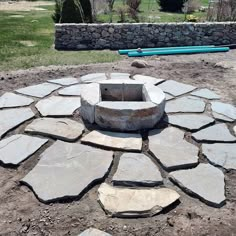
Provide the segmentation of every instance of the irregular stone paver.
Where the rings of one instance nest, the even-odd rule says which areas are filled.
[[[187,96],[188,97],[183,97],[173,100],[167,102],[166,104],[165,111],[168,113],[192,113],[190,112],[200,113],[204,112],[205,108],[205,102],[198,98]]]
[[[158,79],[154,77],[141,75],[136,75],[132,77],[134,78],[133,79],[139,82],[141,82],[145,84],[148,83],[155,85],[160,83],[166,80],[162,79]]]
[[[143,154],[139,153],[124,153],[120,158],[119,164],[117,170],[112,179],[112,182],[117,185],[132,186],[140,185],[145,186],[155,186],[163,183],[163,180],[160,172],[157,166],[152,162],[150,158]]]
[[[175,97],[167,93],[165,93],[166,101],[168,101],[174,99]]]
[[[58,94],[64,96],[79,96],[81,95],[81,91],[86,88],[84,87],[87,85],[83,84],[77,84],[79,85],[75,85],[68,87],[67,87],[58,91]]]
[[[98,200],[102,207],[108,215],[119,217],[149,217],[154,215],[162,211],[166,207],[178,200],[180,196],[177,192],[171,189],[165,188],[156,189],[152,188],[153,189],[136,189],[112,187],[105,183],[103,183],[98,190],[99,195]]]
[[[0,110],[0,138],[7,132],[12,129],[16,127],[26,121],[34,117],[35,116],[31,109],[29,108],[18,108],[16,109]]]
[[[213,165],[225,167],[223,168],[227,169],[236,169],[236,144],[222,144],[218,143],[216,144],[203,144],[202,147],[202,152]]]
[[[42,116],[72,116],[75,110],[76,110],[81,107],[79,106],[81,105],[80,98],[72,97],[52,96],[51,97],[44,99],[40,101],[35,105],[38,110]]]
[[[54,201],[66,197],[74,197],[79,195],[88,187],[96,181],[103,179],[107,172],[108,172],[113,160],[113,153],[111,152],[93,148],[88,146],[77,143],[68,143],[60,141],[56,141],[53,145],[48,148],[45,152],[41,154],[39,163],[22,179],[22,182],[30,186],[41,201],[46,202]]]
[[[69,141],[73,141],[77,139],[82,133],[84,129],[83,125],[75,121],[70,119],[60,118],[38,118],[26,127],[25,131],[34,134],[46,135],[54,137],[62,140]]]
[[[215,93],[212,91],[208,89],[201,89],[197,91],[191,93],[191,95],[195,96],[200,97],[211,100],[216,99],[220,99],[220,96]]]
[[[196,168],[187,170],[183,170],[172,172],[170,173],[169,178],[180,186],[184,190],[188,193],[192,194],[196,196],[207,204],[216,207],[221,207],[225,202],[225,193],[224,187],[225,189],[224,175],[222,171],[216,168],[209,164],[199,164]]]
[[[233,106],[233,105],[220,102],[211,102],[211,106],[213,113],[217,113],[233,120],[236,120],[236,107]]]
[[[94,144],[106,147],[117,149],[135,151],[141,151],[142,145],[142,138],[140,134],[134,133],[120,133],[116,132],[100,131],[96,131],[96,130],[91,132],[81,139],[82,144],[83,143]]]
[[[217,120],[229,122],[233,122],[234,120],[230,118],[215,112],[212,112],[213,117]]]
[[[107,78],[105,73],[91,73],[93,74],[88,74],[81,77],[80,80],[83,83],[91,83],[98,82],[104,80],[108,79]]]
[[[16,107],[27,106],[33,103],[34,101],[33,99],[23,96],[12,93],[6,93],[0,97],[0,108],[12,108]]]
[[[61,86],[56,84],[48,83],[44,83],[36,85],[35,85],[23,88],[16,90],[19,93],[35,97],[42,98],[50,94],[54,91],[60,88],[61,88]]]
[[[205,126],[210,124],[214,123],[215,120],[212,118],[208,116],[199,114],[187,114],[185,115],[168,115],[168,116],[165,120],[169,123],[176,126],[187,129],[188,130],[196,130],[200,129]]]
[[[77,236],[111,236],[111,234],[109,234],[103,231],[101,231],[97,229],[93,228],[90,228],[84,231],[80,234]]]
[[[169,127],[165,129],[159,129],[153,130],[149,132],[149,149],[154,155],[162,164],[165,169],[169,170],[178,169],[196,166],[198,163],[198,148],[192,144],[191,144],[184,140],[184,132],[176,128],[172,127]]]
[[[43,146],[44,144],[48,142],[48,140],[35,137],[31,137],[26,135],[22,135],[21,134],[17,135],[14,135],[8,138],[4,139],[0,141],[0,159],[4,164],[8,164],[17,165],[21,162],[28,158],[30,156]]]
[[[197,132],[192,134],[192,136],[195,140],[200,141],[206,141],[223,142],[232,142],[236,141],[236,137],[235,137],[232,135],[230,133],[226,125],[224,124],[216,124],[216,125],[203,129]]]
[[[165,92],[166,92],[174,96],[179,96],[187,93],[192,91],[197,88],[196,87],[182,83],[173,80],[169,80],[164,82],[157,86],[160,88]]]
[[[63,78],[50,80],[48,80],[48,82],[57,84],[66,86],[75,84],[79,83],[80,80],[78,78],[72,77],[67,77]]]
[[[130,79],[130,74],[128,73],[112,73],[111,72],[110,77],[113,81],[113,79],[117,79],[122,80],[120,79],[124,80],[123,79],[127,80],[125,79]]]

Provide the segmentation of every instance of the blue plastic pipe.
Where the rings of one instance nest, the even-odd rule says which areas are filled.
[[[203,48],[208,48],[215,47],[214,45],[211,45],[207,46],[189,46],[171,47],[155,48],[146,48],[140,49],[143,51],[152,51],[167,50],[185,49]],[[139,49],[123,49],[125,50],[120,50],[118,51],[120,55],[126,55],[130,52],[138,52],[137,50]]]
[[[213,47],[211,48],[201,48],[183,49],[165,50],[148,51],[140,52],[129,52],[128,55],[130,57],[139,57],[157,55],[167,55],[184,54],[202,53],[220,52],[226,52],[230,50],[230,48],[228,47]]]

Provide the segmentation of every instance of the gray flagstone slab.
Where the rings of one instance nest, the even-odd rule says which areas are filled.
[[[226,125],[224,124],[217,124],[212,126],[201,130],[197,132],[192,134],[192,136],[195,140],[200,141],[204,141],[221,142],[232,142],[236,141],[236,137],[230,134],[230,133]]]
[[[115,79],[121,80],[125,79],[123,80],[130,79],[130,74],[128,73],[112,73],[111,72],[110,77],[113,81],[113,79],[117,80]]]
[[[174,99],[175,97],[167,93],[165,93],[166,101],[168,101]]]
[[[155,189],[156,188],[137,189],[114,187],[104,183],[98,188],[98,200],[100,204],[107,214],[111,216],[120,217],[150,217],[160,212],[165,208],[179,199],[179,194],[175,191],[171,189],[167,188],[163,188]]]
[[[224,167],[224,168],[229,170],[232,169],[236,169],[236,144],[224,144],[218,143],[216,144],[203,144],[202,147],[202,152],[213,165],[220,166]]]
[[[64,78],[49,80],[47,81],[50,83],[58,84],[61,85],[66,86],[75,84],[79,83],[80,80],[78,78],[72,77],[64,77]]]
[[[191,95],[195,96],[200,97],[211,100],[217,99],[221,99],[219,98],[221,97],[212,91],[208,89],[200,89],[200,90],[192,92]]]
[[[139,82],[141,82],[145,84],[148,83],[155,85],[160,83],[166,80],[162,79],[158,79],[154,77],[142,75],[136,75],[132,77],[134,78],[133,79]]]
[[[169,178],[178,185],[185,191],[197,197],[208,205],[216,207],[221,207],[225,202],[225,188],[224,175],[222,171],[215,167],[209,164],[199,164],[196,168],[187,170],[183,170],[175,171],[170,173]]]
[[[50,94],[54,91],[60,88],[61,88],[61,86],[56,84],[48,83],[43,83],[41,84],[35,85],[23,88],[16,90],[16,92],[26,95],[35,97],[42,98],[49,95]]]
[[[93,74],[88,74],[81,77],[80,80],[83,83],[95,83],[100,81],[108,79],[107,78],[107,77],[105,73],[91,73]]]
[[[40,118],[36,119],[30,124],[25,128],[25,132],[27,132],[33,134],[37,134],[49,136],[63,140],[68,141],[73,141],[80,137],[83,133],[84,127],[83,125],[73,120],[64,118]]]
[[[84,84],[78,84],[76,85],[72,85],[74,86],[67,87],[58,91],[58,94],[64,96],[80,96],[82,91],[82,90],[86,88],[86,85]]]
[[[8,93],[8,92],[4,94],[0,97],[0,108],[11,108],[18,107],[27,106],[33,103],[34,101],[33,99],[23,96],[12,93]]]
[[[48,142],[48,139],[44,139],[20,134],[18,134],[2,140],[0,142],[0,161],[6,164],[18,165],[19,164],[33,154],[45,144]]]
[[[108,172],[113,160],[113,153],[111,152],[93,148],[88,146],[77,143],[68,143],[60,141],[56,141],[53,145],[49,147],[46,151],[41,154],[39,162],[21,181],[31,187],[38,198],[44,202],[50,202],[65,198],[79,196],[89,187],[96,182],[102,180]]]
[[[168,115],[168,117],[164,120],[166,121],[170,124],[183,128],[189,130],[197,130],[202,128],[207,125],[214,123],[215,120],[212,118],[208,116],[199,114],[186,114],[181,115],[177,114],[178,115]]]
[[[35,115],[30,108],[18,108],[14,109],[0,110],[0,138],[6,133],[12,129],[23,123],[28,120],[34,117]]]
[[[145,186],[155,186],[163,183],[163,179],[159,170],[157,166],[152,162],[150,158],[143,154],[139,153],[124,153],[120,158],[119,164],[117,170],[112,179],[112,181],[115,185],[132,186],[136,186],[140,185]]]
[[[103,231],[101,231],[97,229],[93,228],[90,228],[86,230],[79,234],[78,236],[111,236],[111,234],[109,234]]]
[[[184,138],[184,132],[176,128],[172,127],[170,127],[163,129],[159,129],[153,130],[149,132],[149,149],[152,154],[159,160],[165,169],[169,171],[171,170],[184,168],[193,167],[198,164],[198,148],[192,144],[187,142]]]
[[[196,87],[186,84],[182,83],[172,80],[168,80],[157,86],[160,88],[165,92],[174,96],[179,96],[190,92],[197,88]]]
[[[142,138],[140,134],[134,133],[123,133],[104,131],[98,131],[94,130],[81,139],[81,143],[93,144],[114,149],[124,150],[135,151],[141,151],[142,147]]]
[[[206,105],[205,102],[198,98],[197,98],[190,96],[186,96],[188,97],[183,97],[172,100],[167,102],[166,105],[165,109],[166,113],[203,113]]]
[[[234,120],[236,120],[236,107],[230,104],[228,104],[220,102],[211,102],[211,106],[213,113],[217,113],[226,117],[227,118]]]
[[[75,111],[76,110],[81,107],[81,102],[79,97],[69,97],[55,96],[51,96],[51,97],[41,100],[35,105],[37,109],[43,117],[44,116],[72,116]]]
[[[221,114],[214,112],[212,112],[212,114],[215,119],[220,121],[233,122],[234,120]]]

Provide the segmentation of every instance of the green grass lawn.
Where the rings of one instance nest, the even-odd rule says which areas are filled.
[[[115,52],[109,51],[65,51],[56,51],[53,46],[54,36],[54,24],[51,17],[54,7],[52,6],[44,6],[45,11],[14,12],[0,11],[0,71],[5,71],[19,69],[24,69],[38,66],[59,65],[72,65],[107,62],[113,62],[123,58]],[[154,0],[149,6],[148,0],[143,0],[141,7],[141,17],[143,21],[150,22],[176,22],[184,20],[184,14],[168,13],[160,12],[159,7]],[[99,20],[106,22],[108,22],[109,16],[104,14],[99,16]],[[115,8],[122,3],[122,0],[117,0]],[[22,18],[13,18],[12,15],[22,15]],[[115,13],[114,18],[114,22],[118,21],[118,17]],[[202,18],[202,13],[196,13],[198,17]],[[208,0],[203,0],[202,4],[206,4]]]
[[[14,12],[6,12],[0,11],[0,71],[4,71],[29,68],[37,66],[60,65],[73,65],[93,63],[112,62],[120,59],[121,58],[116,52],[104,51],[82,51],[68,52],[55,50],[53,46],[54,36],[54,24],[51,19],[51,15],[53,10],[53,6],[46,6],[47,11]],[[23,18],[12,18],[11,15],[23,15]]]
[[[157,0],[142,0],[142,3],[141,3],[139,16],[140,22],[156,23],[161,22],[181,22],[185,20],[185,16],[183,13],[179,13],[165,12],[160,11],[160,8],[156,1]],[[116,12],[123,4],[123,0],[116,0],[114,6],[113,22],[117,22],[121,19],[120,18]],[[98,17],[98,21],[103,22],[109,22],[110,17],[109,14],[100,14]],[[206,17],[206,13],[201,12],[197,12],[190,15],[192,15],[198,17],[199,21],[203,21]],[[201,5],[203,6],[207,6],[208,4],[208,0],[201,0]],[[127,16],[126,15],[126,20],[130,22],[135,22]]]

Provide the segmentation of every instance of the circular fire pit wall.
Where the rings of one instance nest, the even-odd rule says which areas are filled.
[[[87,120],[89,122],[98,124],[100,127],[113,130],[130,131],[151,128],[155,126],[164,114],[165,104],[165,95],[161,89],[153,85],[140,83],[132,80],[106,80],[99,83],[86,84],[81,94],[81,108],[80,113],[83,119]]]

